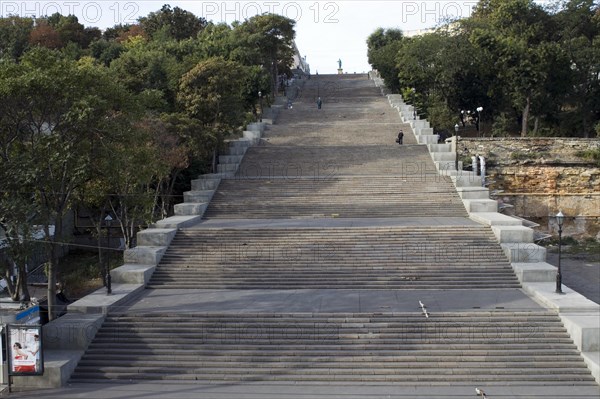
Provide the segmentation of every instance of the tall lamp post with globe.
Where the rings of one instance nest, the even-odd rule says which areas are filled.
[[[258,93],[260,105],[260,107],[259,122],[262,122],[263,110],[263,106],[262,91],[259,91]]]
[[[561,259],[562,235],[562,229],[564,221],[564,217],[563,212],[559,210],[558,214],[556,214],[556,219],[558,226],[559,241],[558,244],[558,268],[556,278],[556,293],[563,294],[562,287],[562,282]]]
[[[459,127],[458,123],[454,126],[455,137],[454,137],[456,149],[455,147],[455,168],[457,172],[458,170],[458,135]]]
[[[107,215],[104,219],[107,232],[107,243],[106,245],[108,250],[106,252],[105,261],[104,282],[107,289],[107,295],[112,293],[111,283],[110,264],[110,255],[111,247],[110,249],[111,229],[111,223],[113,219],[111,215]]]
[[[481,119],[481,112],[483,111],[483,107],[479,106],[476,110],[478,114],[477,119],[478,136],[481,137],[482,128],[481,127],[482,124]]]

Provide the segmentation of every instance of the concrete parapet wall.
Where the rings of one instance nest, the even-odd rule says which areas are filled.
[[[510,216],[505,215],[495,212],[484,212],[482,213],[471,213],[470,218],[482,224],[493,226],[522,226],[522,222],[520,220]],[[463,190],[467,190],[470,188],[463,188]]]
[[[175,215],[180,216],[186,216],[195,215],[202,216],[207,209],[208,203],[181,203],[174,206],[174,211]]]
[[[23,388],[31,389],[34,388],[39,389],[58,388],[66,385],[74,371],[79,361],[84,354],[83,350],[48,350],[44,352],[44,375],[40,376],[13,376],[13,385],[16,389]],[[43,395],[38,396],[43,397]]]
[[[196,179],[191,182],[192,191],[212,190],[216,190],[220,183],[221,179],[220,177],[214,178],[208,177],[204,178],[201,176],[200,178]],[[238,163],[242,160],[240,155],[240,161],[236,162]]]
[[[67,306],[68,313],[99,314],[106,314],[110,311],[116,309],[131,298],[134,295],[136,295],[144,289],[144,285],[140,284],[112,284],[112,294],[107,294],[106,288],[103,287]]]
[[[157,265],[160,261],[166,250],[166,247],[162,246],[150,247],[152,246],[139,246],[137,247],[131,248],[124,251],[124,262],[127,263],[134,264]]]
[[[69,313],[44,325],[43,330],[43,339],[45,349],[52,350],[86,350],[104,321],[106,315],[100,314],[91,314]]]
[[[546,262],[546,248],[540,246],[532,243],[505,243],[501,245],[506,255],[511,263],[525,263]]]
[[[149,280],[157,265],[129,264],[125,264],[117,268],[111,270],[111,278],[113,283],[118,284],[141,284],[145,285]]]
[[[579,350],[583,352],[600,352],[600,319],[593,314],[578,313],[568,314],[570,313],[562,314],[560,315],[565,327],[569,332]]]
[[[141,246],[168,246],[174,237],[176,233],[177,229],[168,229],[150,228],[137,233],[137,244]]]
[[[546,262],[539,262],[523,263],[513,262],[512,266],[521,283],[538,282],[545,282],[549,283],[554,282],[556,278],[557,268]]]
[[[492,230],[500,243],[532,243],[534,237],[533,233],[533,229],[523,226],[519,226],[515,225],[511,226],[501,225],[492,226]],[[497,204],[498,204],[494,201],[493,202]]]
[[[155,223],[154,227],[159,228],[167,229],[172,228],[178,229],[192,226],[196,224],[201,220],[201,216],[197,215],[186,215],[182,216],[173,216],[159,221]]]

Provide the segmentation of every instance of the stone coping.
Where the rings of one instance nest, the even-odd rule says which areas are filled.
[[[107,294],[107,288],[103,287],[67,306],[68,312],[87,313],[95,313],[106,314],[111,310],[113,310],[129,299],[143,290],[145,285],[141,284],[112,284],[112,294]]]

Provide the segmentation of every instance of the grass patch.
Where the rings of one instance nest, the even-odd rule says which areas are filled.
[[[586,160],[596,165],[596,166],[600,166],[600,148],[593,148],[595,149],[591,149],[583,151],[578,151],[575,155]]]

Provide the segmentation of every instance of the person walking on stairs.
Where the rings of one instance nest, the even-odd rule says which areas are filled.
[[[400,130],[400,132],[398,134],[396,142],[400,145],[404,144],[403,143],[403,137],[404,135],[402,130]]]
[[[316,101],[318,109],[321,109],[322,105],[322,102],[321,97],[318,97],[317,102]]]

